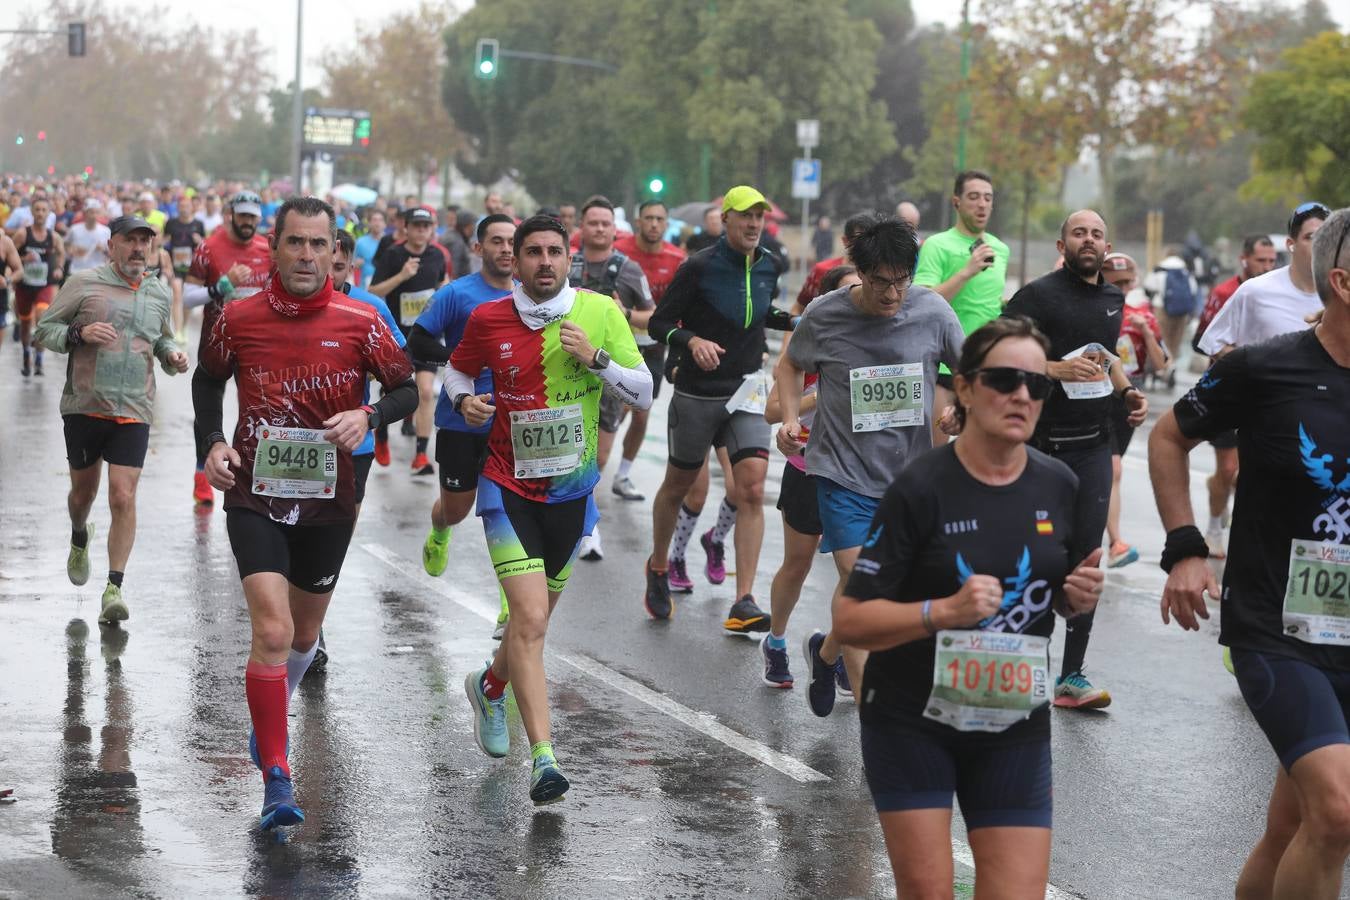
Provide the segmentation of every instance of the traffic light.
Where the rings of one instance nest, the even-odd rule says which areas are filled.
[[[46,140],[46,134],[45,130],[39,130],[37,133],[37,138],[40,142]]]
[[[365,148],[369,147],[371,132],[371,119],[368,117],[357,119],[354,135],[361,147]]]
[[[94,171],[93,166],[86,165],[84,169],[82,177],[85,182],[89,181]]]
[[[22,134],[18,134],[15,140],[15,144],[21,146],[24,142],[24,138]]]
[[[86,24],[82,22],[68,23],[67,33],[68,39],[68,56],[73,57],[85,57],[86,44],[85,35]]]
[[[661,194],[664,190],[665,184],[663,179],[658,176],[653,176],[649,181],[647,186],[649,193],[655,196]]]
[[[499,43],[498,39],[484,38],[477,41],[476,51],[475,74],[479,79],[495,79],[498,69]]]
[[[51,175],[55,174],[55,166],[50,164],[47,168],[47,175]]]

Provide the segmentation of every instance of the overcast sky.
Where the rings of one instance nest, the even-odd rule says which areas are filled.
[[[168,3],[168,19],[176,25],[201,24],[220,29],[236,29],[244,25],[254,26],[266,45],[260,48],[258,60],[273,71],[277,85],[289,84],[294,70],[296,0],[234,0],[224,3],[205,4],[178,2]],[[350,39],[357,25],[375,26],[396,10],[415,9],[420,0],[309,0],[305,4],[304,40],[305,84],[316,85],[321,79],[321,67],[315,63],[329,53],[360,54],[360,48]],[[921,23],[940,22],[955,24],[960,20],[961,0],[911,0]],[[0,28],[22,27],[23,10],[28,3],[0,2]],[[1326,0],[1332,16],[1343,28],[1350,27],[1350,0]],[[131,0],[103,0],[108,6],[142,8],[145,4]],[[447,5],[461,9],[472,7],[472,0],[461,0]]]

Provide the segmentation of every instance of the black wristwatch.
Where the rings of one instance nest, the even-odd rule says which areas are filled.
[[[1126,395],[1131,392],[1140,393],[1142,397],[1142,391],[1133,385],[1129,385],[1120,391],[1117,397],[1120,399],[1124,399]]]
[[[594,371],[602,371],[610,366],[611,358],[607,351],[602,348],[596,350],[593,360],[589,367]]]
[[[380,427],[382,423],[381,415],[378,407],[367,404],[360,408],[367,413],[367,422],[368,430],[373,431]]]
[[[466,392],[457,394],[453,399],[452,406],[454,411],[462,416],[462,405],[465,399],[471,395]]]

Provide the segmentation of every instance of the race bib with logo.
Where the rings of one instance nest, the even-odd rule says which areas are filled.
[[[511,411],[510,424],[515,476],[519,478],[545,478],[567,474],[580,466],[586,447],[583,413],[580,404],[557,408]]]
[[[1286,633],[1308,643],[1350,646],[1350,545],[1295,539],[1291,547],[1289,573],[1283,611],[1283,621]]]
[[[937,633],[933,685],[924,713],[925,717],[948,725],[960,731],[1000,732],[1028,717],[1049,699],[1048,652],[1049,638],[1012,633],[963,630],[942,630]]]
[[[48,283],[49,265],[45,260],[39,259],[35,261],[24,261],[22,267],[22,281],[24,285],[35,287],[44,287]]]
[[[850,392],[852,416],[852,431],[857,432],[872,432],[888,428],[922,425],[924,416],[923,401],[923,372],[922,363],[854,368],[850,370]]]
[[[1116,353],[1120,360],[1125,372],[1129,376],[1135,376],[1142,373],[1142,363],[1135,355],[1133,340],[1128,335],[1122,335],[1118,338]]]
[[[174,268],[178,270],[184,270],[188,269],[191,263],[194,251],[194,248],[190,246],[176,246],[171,248],[171,257]]]
[[[405,292],[400,297],[401,322],[410,323],[416,320],[425,309],[434,293],[433,289]]]
[[[264,426],[260,430],[253,470],[253,494],[292,499],[333,499],[337,476],[337,448],[324,439],[324,430],[268,426]]]
[[[1091,381],[1079,382],[1071,382],[1065,381],[1060,383],[1065,394],[1072,400],[1098,399],[1110,396],[1115,390],[1104,368],[1098,378]],[[1065,362],[1088,353],[1105,353],[1104,349],[1100,344],[1090,343],[1071,352],[1063,357]]]
[[[757,415],[764,415],[771,386],[769,376],[762,370],[744,375],[742,384],[725,405],[728,412],[746,412]]]

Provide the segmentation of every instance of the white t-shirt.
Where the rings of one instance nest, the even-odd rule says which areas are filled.
[[[1242,283],[1227,303],[1215,317],[1202,336],[1200,342],[1200,350],[1211,357],[1225,346],[1246,346],[1310,327],[1305,318],[1323,309],[1322,304],[1316,292],[1305,292],[1294,286],[1287,266],[1249,279]]]
[[[72,226],[63,240],[70,251],[71,262],[70,267],[71,271],[81,271],[97,267],[108,262],[109,258],[105,250],[110,237],[110,230],[107,225],[97,224],[92,230],[82,222]],[[87,249],[88,253],[81,253]]]
[[[203,224],[203,226],[208,236],[223,223],[223,214],[219,212],[213,214],[209,214],[204,210],[199,212],[195,215],[195,219]]]
[[[13,231],[30,226],[34,223],[32,211],[29,206],[20,206],[12,211],[4,226],[7,231]],[[46,226],[50,231],[55,229],[55,213],[49,212],[47,218]]]

